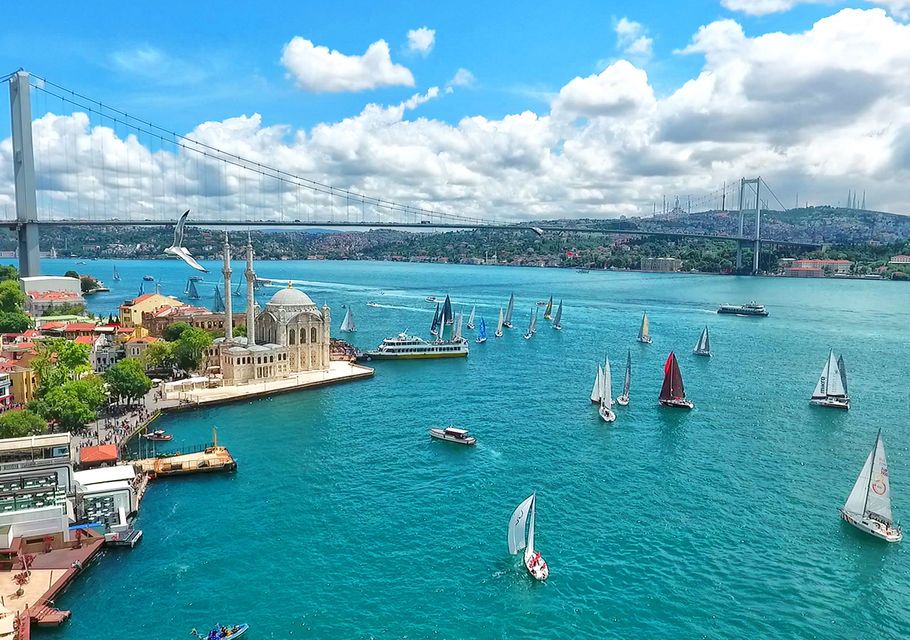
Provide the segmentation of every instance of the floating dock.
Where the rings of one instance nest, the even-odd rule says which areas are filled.
[[[143,473],[151,474],[156,477],[191,474],[196,473],[223,472],[236,470],[236,463],[226,447],[215,445],[197,452],[137,460],[132,463],[137,465]]]

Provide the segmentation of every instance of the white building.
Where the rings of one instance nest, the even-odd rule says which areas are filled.
[[[123,357],[124,352],[115,342],[112,336],[106,333],[103,333],[98,335],[93,344],[90,354],[90,361],[93,371],[97,373],[102,373],[107,371]]]
[[[248,240],[246,273],[247,291],[247,338],[219,338],[214,341],[210,366],[219,368],[225,385],[243,384],[283,378],[298,372],[328,370],[330,366],[330,309],[324,305],[321,310],[304,292],[289,286],[275,293],[261,313],[257,313],[254,297],[255,273],[253,269],[253,252],[251,244]],[[225,235],[223,272],[226,310],[225,335],[232,336],[232,317],[230,249]]]
[[[82,295],[81,284],[80,279],[62,276],[30,276],[20,278],[20,285],[23,291],[26,295],[33,293],[60,292],[67,292]]]
[[[102,524],[107,534],[124,534],[130,531],[130,521],[138,509],[138,477],[132,464],[122,464],[110,467],[104,467],[76,472],[75,477],[80,517],[88,522]]]

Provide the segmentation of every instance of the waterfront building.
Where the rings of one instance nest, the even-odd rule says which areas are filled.
[[[47,310],[65,305],[85,305],[81,290],[81,283],[79,279],[59,276],[33,276],[20,278],[20,286],[26,297],[25,311],[31,315],[37,317],[42,316]]]
[[[811,267],[790,267],[783,269],[783,274],[788,277],[813,278],[821,278],[825,276],[824,272],[821,268]]]
[[[891,257],[888,264],[903,265],[910,265],[910,255],[897,255]]]
[[[260,313],[254,299],[255,272],[253,266],[253,249],[249,240],[246,249],[247,315],[246,321],[247,337],[226,337],[216,339],[209,353],[209,370],[221,372],[223,385],[235,385],[283,378],[296,373],[312,371],[328,371],[330,366],[330,310],[328,306],[318,307],[304,292],[289,285],[275,293]],[[230,278],[230,248],[225,235],[223,272],[226,311],[233,308]],[[233,325],[226,322],[225,331],[229,332]]]
[[[854,262],[847,260],[823,259],[800,259],[793,261],[791,269],[803,269],[820,270],[823,274],[827,276],[839,274],[844,275],[849,274],[852,266]]]
[[[166,329],[174,323],[182,322],[207,331],[218,331],[223,332],[225,328],[226,313],[215,313],[204,307],[186,305],[179,307],[167,307],[151,312],[143,313],[142,325],[148,330],[149,336],[162,337]],[[245,326],[245,314],[234,313],[232,317],[232,327]]]
[[[148,348],[149,345],[160,340],[161,339],[151,336],[147,336],[145,337],[134,337],[127,340],[124,345],[126,357],[133,358],[140,358]]]
[[[683,263],[681,259],[673,257],[658,257],[654,258],[641,258],[641,270],[653,272],[677,272],[682,269]]]
[[[16,438],[0,439],[0,464],[14,462],[41,460],[72,460],[71,435],[67,433],[52,433]]]
[[[139,502],[139,478],[133,464],[121,464],[75,472],[77,512],[79,519],[99,525],[104,529],[105,534],[124,534],[130,531],[130,522],[138,510]]]
[[[119,308],[120,325],[125,328],[142,327],[143,313],[152,312],[167,307],[177,307],[184,306],[184,303],[176,298],[162,295],[158,293],[142,294],[134,299],[125,301]]]

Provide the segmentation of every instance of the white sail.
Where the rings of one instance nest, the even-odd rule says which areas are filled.
[[[504,320],[504,326],[511,326],[512,317],[514,302],[514,294],[511,294],[508,304]]]
[[[890,486],[887,461],[881,432],[879,432],[876,444],[873,450],[874,456],[870,471],[870,481],[866,507],[867,511],[880,517],[890,524],[893,520],[891,506]]]
[[[502,308],[500,306],[498,321],[496,331],[496,335],[501,335],[503,327],[504,317]]]
[[[631,356],[630,351],[627,355],[627,363],[625,371],[623,390],[622,396],[627,399],[628,399],[630,391],[631,373]]]
[[[512,514],[509,525],[508,534],[508,540],[509,552],[514,555],[526,548],[527,543],[526,534],[526,527],[528,519],[534,500],[534,493],[519,505]]]
[[[536,332],[537,321],[539,310],[537,307],[535,310],[531,320],[529,332],[532,334]]]
[[[459,340],[462,336],[463,312],[459,312],[455,325],[452,338],[454,340]]]
[[[467,322],[467,326],[469,329],[473,329],[475,324],[475,318],[476,304],[474,307],[473,305]]]
[[[531,559],[534,553],[534,539],[535,531],[536,509],[536,494],[532,494],[531,498],[528,530],[527,539],[527,545],[525,548],[524,559],[526,563]]]
[[[834,353],[831,351],[821,373],[815,389],[812,396],[813,399],[824,399],[828,397],[842,397],[846,396],[846,390],[844,389],[843,382]]]
[[[607,408],[613,408],[614,402],[612,395],[612,380],[610,364],[608,359],[606,359],[603,377],[601,401]]]
[[[557,311],[554,321],[554,327],[558,328],[561,326],[562,306],[562,300],[560,300]]]
[[[603,380],[603,371],[602,367],[598,364],[598,369],[594,384],[591,395],[591,402],[599,402],[602,396]]]
[[[700,336],[695,349],[699,353],[707,353],[710,351],[709,342],[708,328],[706,326]]]
[[[648,316],[644,312],[640,328],[639,339],[645,338],[649,337],[649,323]]]
[[[356,330],[352,309],[348,307],[341,327],[341,331],[346,332],[355,332]]]
[[[874,450],[869,453],[851,492],[844,505],[844,510],[861,517],[865,514],[866,496],[869,485],[870,473],[873,461]]]

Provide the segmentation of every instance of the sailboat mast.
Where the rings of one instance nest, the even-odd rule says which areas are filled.
[[[863,512],[861,516],[865,517],[868,509],[868,500],[872,482],[872,472],[875,465],[877,450],[880,441],[881,429],[879,429],[873,449],[870,463],[869,474],[867,481]]]

